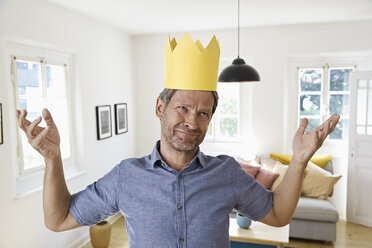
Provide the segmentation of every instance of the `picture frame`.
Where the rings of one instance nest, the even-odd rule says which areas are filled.
[[[102,105],[100,106],[96,106],[96,111],[97,131],[97,139],[100,140],[108,138],[112,136],[111,111],[111,106],[109,105]]]
[[[3,125],[2,110],[2,105],[0,102],[0,144],[3,144]]]
[[[128,126],[127,103],[117,103],[119,104],[114,104],[115,118],[115,133],[118,134],[122,134],[128,132]]]

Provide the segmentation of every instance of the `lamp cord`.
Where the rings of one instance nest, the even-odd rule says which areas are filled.
[[[238,59],[240,55],[240,21],[239,23],[240,17],[240,10],[239,12],[240,8],[240,0],[238,0]]]

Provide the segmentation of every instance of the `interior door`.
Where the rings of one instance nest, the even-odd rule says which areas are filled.
[[[372,139],[372,71],[363,71],[359,72],[352,72],[350,82],[351,82],[350,99],[350,120],[349,143],[348,170],[347,205],[347,217],[348,221],[372,227]]]

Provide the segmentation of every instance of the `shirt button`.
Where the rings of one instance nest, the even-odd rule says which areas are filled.
[[[180,238],[179,240],[180,242],[184,242],[184,238]]]
[[[178,205],[178,210],[182,210],[183,206],[182,208],[182,205]]]
[[[178,179],[181,179],[182,178],[182,174],[179,174],[178,177]]]

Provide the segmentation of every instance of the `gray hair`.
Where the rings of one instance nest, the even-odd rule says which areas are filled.
[[[175,93],[178,90],[176,89],[172,89],[166,88],[160,93],[159,98],[163,101],[164,105],[164,110],[165,110],[168,104],[172,97]],[[217,91],[209,91],[213,94],[214,102],[212,110],[212,115],[214,114],[216,109],[218,105],[218,101],[219,99]]]

